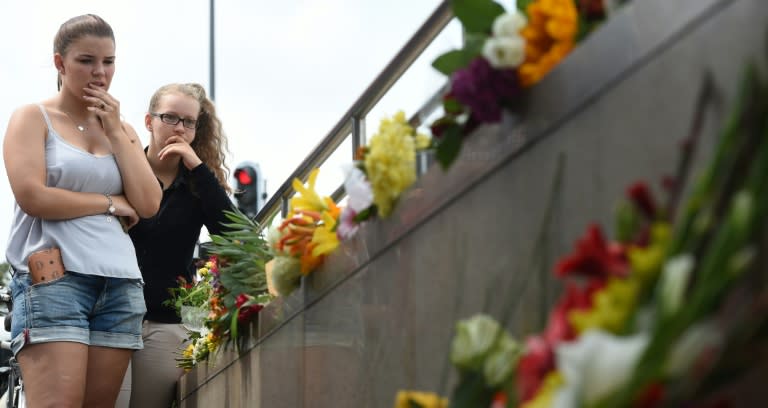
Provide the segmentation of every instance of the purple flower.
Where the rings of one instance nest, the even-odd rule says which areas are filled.
[[[513,102],[520,92],[520,88],[516,69],[494,69],[485,58],[479,57],[472,61],[468,67],[455,71],[452,77],[452,87],[451,92],[458,101],[471,109],[473,115],[481,122],[491,123],[500,121],[503,107]]]

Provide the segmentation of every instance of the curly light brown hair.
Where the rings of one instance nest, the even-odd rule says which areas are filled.
[[[149,112],[155,111],[160,100],[164,96],[170,94],[180,94],[189,96],[197,100],[200,105],[200,112],[198,118],[198,125],[195,132],[195,137],[191,144],[191,146],[197,155],[215,175],[222,188],[228,193],[233,192],[228,183],[229,168],[225,163],[225,155],[228,150],[226,137],[223,132],[221,121],[217,116],[214,104],[208,97],[203,87],[196,83],[174,83],[163,86],[156,91],[149,102]]]

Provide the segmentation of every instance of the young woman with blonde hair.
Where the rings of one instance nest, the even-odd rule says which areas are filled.
[[[174,360],[187,335],[174,309],[163,304],[170,296],[168,289],[178,287],[177,277],[183,277],[191,283],[196,271],[193,262],[193,255],[202,227],[205,226],[210,234],[220,234],[226,221],[224,211],[234,209],[228,196],[227,169],[224,163],[226,147],[226,139],[213,103],[199,84],[168,84],[157,90],[151,99],[144,123],[151,136],[146,151],[147,159],[163,190],[161,208],[154,217],[143,219],[129,232],[135,246],[142,273],[146,282],[145,295],[148,310],[143,325],[144,349],[134,354],[132,361],[132,369],[130,406],[140,408],[168,407],[174,398],[176,384],[183,371]]]

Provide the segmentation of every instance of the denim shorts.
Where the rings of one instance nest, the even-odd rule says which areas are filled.
[[[142,337],[142,322],[146,309],[143,292],[143,282],[139,279],[114,278],[68,272],[63,277],[53,281],[32,285],[29,273],[16,273],[10,285],[13,301],[11,336],[11,348],[16,355],[25,344],[65,341],[82,343],[87,345],[131,349],[139,349],[143,348]]]

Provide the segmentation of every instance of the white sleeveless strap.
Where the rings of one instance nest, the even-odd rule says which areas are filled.
[[[42,104],[38,104],[38,106],[42,113],[45,121],[49,130],[52,129],[52,125],[46,110],[45,108]]]

